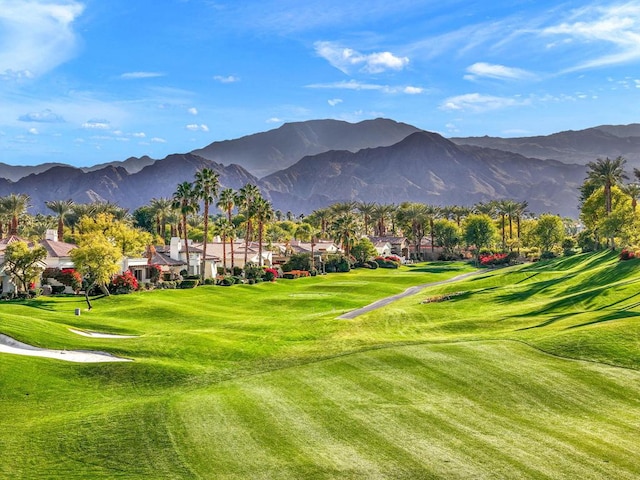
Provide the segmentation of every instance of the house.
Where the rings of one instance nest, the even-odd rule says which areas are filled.
[[[187,245],[189,253],[189,264],[187,268],[187,249],[183,240],[177,237],[172,237],[169,246],[156,246],[150,251],[145,259],[147,265],[160,265],[164,278],[171,279],[177,278],[181,271],[188,270],[188,275],[201,275],[201,264],[203,257],[203,245],[189,240]],[[204,278],[215,278],[217,268],[221,261],[210,248],[211,244],[207,243],[207,255],[205,262]],[[135,275],[136,265],[134,265],[134,273]],[[128,267],[131,268],[131,262]]]
[[[373,246],[380,245],[387,243],[390,245],[390,254],[395,255],[402,258],[408,258],[409,256],[410,241],[406,237],[392,236],[381,236],[383,237],[368,236],[369,240],[375,245]]]
[[[294,254],[310,254],[313,252],[316,261],[320,261],[328,255],[342,253],[341,248],[332,241],[326,240],[318,240],[312,244],[311,242],[304,242],[297,240],[291,240],[290,242],[274,244],[274,249],[278,252],[274,255],[273,260],[274,264],[281,264],[286,263],[289,257]]]

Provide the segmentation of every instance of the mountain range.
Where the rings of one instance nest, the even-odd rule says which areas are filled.
[[[586,174],[586,163],[602,156],[614,157],[621,155],[629,159],[629,166],[640,166],[640,124],[621,126],[604,126],[537,137],[510,138],[488,137],[448,138],[405,124],[382,118],[353,124],[334,120],[317,120],[285,124],[279,128],[232,140],[213,143],[201,149],[156,160],[146,157],[83,168],[57,164],[45,164],[35,167],[0,166],[0,196],[12,193],[25,193],[31,196],[32,211],[46,213],[45,200],[71,199],[77,202],[111,201],[131,210],[148,203],[152,197],[170,197],[179,182],[193,180],[196,171],[206,166],[219,174],[222,188],[238,188],[247,183],[257,184],[276,209],[304,214],[337,201],[352,200],[385,203],[416,201],[438,205],[471,205],[476,202],[504,198],[528,201],[532,212],[551,212],[577,217],[578,189]]]

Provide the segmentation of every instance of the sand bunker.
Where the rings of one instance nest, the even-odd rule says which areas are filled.
[[[6,335],[0,334],[0,353],[7,353],[28,356],[52,358],[71,362],[82,363],[115,362],[128,362],[133,360],[117,357],[105,352],[88,351],[56,350],[46,349],[33,346],[20,342]]]
[[[76,334],[88,337],[95,338],[110,338],[119,339],[132,338],[136,338],[139,336],[133,335],[125,335],[111,334],[95,332],[91,332],[78,330],[71,328],[67,329]]]

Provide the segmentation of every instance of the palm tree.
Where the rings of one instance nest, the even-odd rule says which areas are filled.
[[[259,261],[259,266],[263,265],[262,253],[263,241],[263,233],[265,224],[273,219],[273,208],[270,202],[261,197],[260,197],[255,200],[254,209],[255,220],[257,221],[258,235]]]
[[[340,243],[347,257],[349,256],[353,242],[354,244],[357,228],[357,221],[353,213],[345,213],[334,220],[331,228],[336,242]]]
[[[628,179],[623,169],[626,161],[623,157],[619,156],[613,160],[607,158],[603,159],[599,158],[594,162],[587,162],[588,169],[586,181],[585,182],[597,188],[604,188],[605,206],[605,215],[608,217],[612,209],[612,196],[611,191],[612,187],[621,183],[623,179]],[[609,237],[609,244],[613,250],[615,247],[614,237]]]
[[[368,230],[372,215],[376,207],[376,203],[360,202],[357,206],[358,211],[363,215],[364,233],[367,237],[369,233]]]
[[[411,238],[414,243],[414,248],[416,259],[420,260],[420,244],[425,232],[424,226],[428,219],[428,211],[426,205],[419,203],[412,203],[406,202],[401,205],[396,214],[398,221],[406,236]]]
[[[27,194],[16,194],[12,193],[7,196],[0,199],[2,206],[2,210],[11,218],[9,231],[9,235],[18,235],[19,218],[25,213],[29,206],[30,198]]]
[[[604,187],[605,207],[605,211],[607,216],[611,213],[612,205],[612,201],[611,188],[616,185],[620,184],[622,180],[628,178],[624,171],[624,167],[626,160],[620,156],[613,160],[608,158],[603,159],[599,158],[594,162],[587,162],[588,169],[586,181],[597,188]]]
[[[385,204],[376,204],[373,210],[371,215],[374,222],[374,232],[375,236],[381,237],[386,235],[386,222],[392,215],[395,209],[395,205]]]
[[[156,233],[166,242],[166,227],[167,219],[171,216],[172,204],[172,199],[166,197],[154,198],[151,199],[150,204],[151,210],[155,218],[156,224]]]
[[[260,197],[259,189],[254,184],[247,184],[239,190],[239,202],[245,217],[246,228],[245,239],[245,243],[244,264],[246,265],[247,261],[249,241],[253,233],[252,230],[252,218],[254,214],[254,204],[256,199]]]
[[[224,217],[220,217],[215,220],[213,227],[214,233],[220,236],[222,240],[223,254],[223,270],[225,276],[227,271],[226,254],[226,241],[227,237],[232,235],[234,227],[232,223],[228,219]]]
[[[198,210],[198,205],[197,200],[192,183],[186,181],[179,184],[178,185],[173,195],[173,207],[178,210],[182,218],[182,231],[184,239],[187,269],[188,273],[190,269],[190,264],[188,244],[187,217]]]
[[[63,241],[64,231],[64,221],[66,216],[73,210],[74,204],[73,200],[69,199],[70,200],[61,200],[49,201],[45,202],[46,207],[51,210],[56,214],[58,219],[57,228],[57,235],[59,241]]]
[[[220,186],[219,175],[210,168],[204,168],[196,172],[195,177],[195,193],[197,198],[203,201],[204,207],[204,233],[203,252],[201,272],[202,277],[204,280],[206,255],[207,251],[209,223],[209,209],[210,205],[218,195],[218,191]]]
[[[517,235],[517,250],[518,256],[520,253],[520,240],[521,228],[520,230],[521,219],[527,211],[528,205],[528,201],[522,201],[520,202],[516,202],[515,207],[514,213],[516,221]]]
[[[81,218],[88,216],[92,216],[97,213],[96,208],[96,204],[93,203],[89,204],[74,204],[73,208],[68,216],[67,220],[68,224],[71,228],[72,234],[75,234],[75,230],[76,226],[80,223]]]
[[[231,188],[227,188],[220,193],[218,202],[217,207],[224,211],[227,215],[227,219],[230,224],[233,225],[232,220],[232,211],[238,201],[238,195]],[[234,265],[234,238],[233,233],[229,237],[230,242],[231,256],[231,267],[233,271]]]
[[[622,188],[623,192],[628,195],[631,199],[632,204],[632,210],[635,214],[638,200],[640,197],[640,184],[636,183],[631,183],[626,185]]]
[[[426,205],[425,208],[425,214],[429,224],[430,233],[431,241],[431,249],[432,255],[434,252],[435,241],[434,234],[434,220],[440,216],[440,208],[436,206]]]

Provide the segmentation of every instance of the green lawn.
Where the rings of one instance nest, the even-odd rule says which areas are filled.
[[[206,287],[182,291],[155,291],[95,300],[93,310],[75,317],[74,310],[85,306],[83,298],[60,298],[0,304],[0,332],[25,342],[49,348],[101,350],[136,360],[130,363],[77,364],[0,353],[0,478],[285,478],[444,478],[640,478],[640,261],[618,262],[614,254],[601,253],[486,272],[460,282],[438,286],[352,320],[335,320],[341,314],[416,285],[452,277],[472,270],[463,264],[425,264],[393,270],[367,270],[252,286]],[[133,339],[95,339],[69,333],[68,327],[141,336]],[[459,294],[441,303],[421,303],[425,299],[445,293]]]

